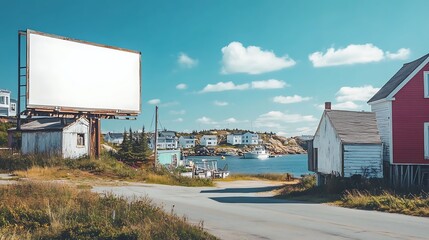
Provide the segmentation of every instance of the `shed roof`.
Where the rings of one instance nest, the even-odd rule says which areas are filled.
[[[325,110],[326,115],[329,119],[342,142],[352,144],[380,144],[381,141],[376,122],[376,118],[375,113],[371,112],[357,112],[353,111],[333,110]]]
[[[393,91],[419,66],[429,57],[429,54],[427,54],[414,61],[404,64],[400,70],[378,91],[368,102],[368,103],[383,99],[387,97]]]
[[[66,127],[77,121],[76,119],[71,119],[51,118],[41,118],[21,125],[21,130],[24,131],[53,131],[62,130]],[[16,128],[14,128],[10,130],[16,130]]]

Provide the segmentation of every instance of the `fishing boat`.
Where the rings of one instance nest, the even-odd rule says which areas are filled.
[[[252,151],[245,153],[244,152],[243,158],[248,159],[259,159],[264,160],[268,158],[269,157],[269,153],[267,152],[263,146],[256,146]]]

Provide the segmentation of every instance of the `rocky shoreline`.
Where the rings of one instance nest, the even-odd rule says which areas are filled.
[[[306,142],[302,141],[295,137],[289,138],[273,135],[265,135],[267,136],[262,136],[263,144],[262,144],[269,153],[271,155],[305,154],[307,153],[306,149],[307,145]],[[253,145],[236,145],[222,144],[215,147],[205,147],[201,146],[190,149],[184,149],[182,153],[186,156],[226,156],[230,155],[237,156],[242,156],[244,153],[252,151],[254,147]]]

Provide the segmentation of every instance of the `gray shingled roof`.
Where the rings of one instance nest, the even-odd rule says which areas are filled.
[[[368,103],[383,99],[385,98],[394,90],[424,61],[429,57],[429,54],[426,54],[426,55],[414,61],[404,64],[402,68],[380,89],[368,102]]]
[[[377,127],[375,113],[371,112],[356,112],[352,111],[332,110],[325,110],[327,116],[330,120],[339,137],[343,143],[347,143],[351,144],[355,143],[362,144],[381,144],[381,141]]]
[[[60,118],[45,118],[41,119],[37,119],[28,123],[21,125],[21,130],[24,131],[37,131],[41,130],[50,131],[61,130],[69,125],[75,121],[75,119],[64,119],[62,122]]]

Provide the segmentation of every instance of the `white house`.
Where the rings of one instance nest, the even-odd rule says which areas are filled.
[[[318,173],[318,183],[323,182],[323,176],[328,175],[334,175],[342,177],[350,177],[354,175],[360,175],[370,178],[383,178],[382,158],[383,148],[377,126],[375,113],[366,112],[343,111],[326,109],[323,114],[313,140],[309,142],[308,155],[309,170]]]
[[[6,90],[0,89],[0,116],[8,117],[12,116],[16,116],[17,111],[16,106],[16,100],[10,98],[11,92],[8,90]]]
[[[242,144],[242,134],[230,134],[228,135],[227,136],[227,142],[228,144],[235,145]]]
[[[117,145],[121,144],[123,141],[123,133],[117,133],[109,132],[105,134],[104,139],[106,142]]]
[[[217,146],[217,136],[215,135],[203,135],[200,139],[200,145],[205,146]]]
[[[183,136],[179,137],[179,147],[182,148],[191,148],[195,147],[196,138],[193,136]]]
[[[259,138],[258,134],[249,132],[247,132],[242,135],[242,144],[258,144],[259,142]]]
[[[35,154],[58,155],[64,158],[70,158],[75,159],[89,154],[89,122],[86,118],[72,119],[48,118],[43,118],[21,125],[22,135],[22,141],[21,150],[23,154]]]
[[[162,131],[158,132],[157,147],[159,149],[177,149],[178,147],[178,139],[176,136],[176,132],[172,131],[170,131],[164,130],[166,131]],[[150,140],[150,148],[153,149],[154,149],[155,141],[154,135],[153,135]]]

